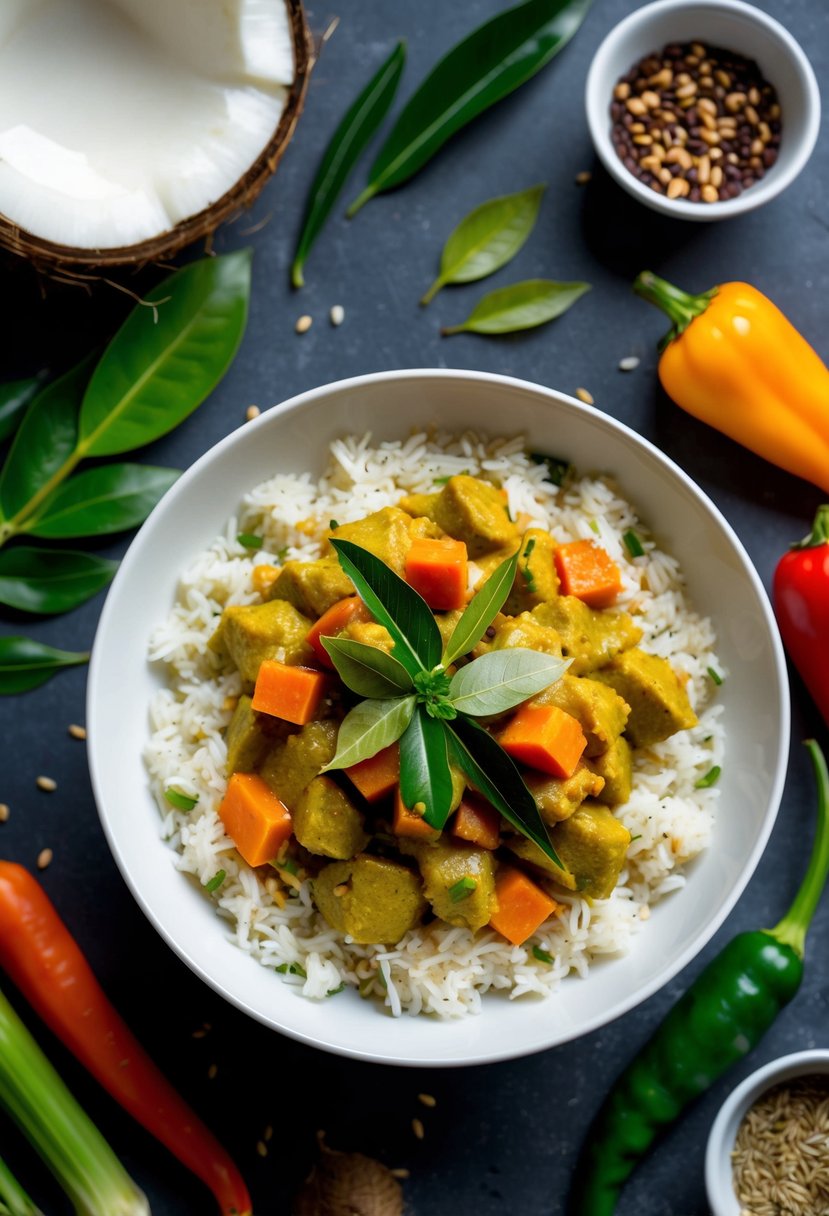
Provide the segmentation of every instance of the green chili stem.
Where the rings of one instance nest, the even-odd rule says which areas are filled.
[[[1,1157],[0,1159],[0,1211],[8,1216],[42,1216],[42,1212],[36,1206],[17,1181]]]
[[[810,534],[792,546],[793,549],[802,549],[819,546],[823,544],[829,543],[829,504],[823,504],[818,507]]]
[[[695,295],[683,291],[649,271],[643,271],[637,276],[632,288],[639,296],[662,310],[674,324],[664,342],[668,342],[679,336],[695,318],[703,313],[718,290],[716,287],[707,292]]]
[[[817,784],[818,800],[818,821],[809,864],[801,885],[789,910],[780,922],[767,932],[777,940],[790,946],[802,959],[805,948],[805,939],[811,920],[822,895],[829,870],[829,771],[823,753],[815,740],[806,740],[805,744],[811,756]]]
[[[149,1216],[148,1204],[98,1130],[76,1102],[4,996],[0,992],[0,1105],[13,1119],[55,1176],[74,1205],[77,1216]]]

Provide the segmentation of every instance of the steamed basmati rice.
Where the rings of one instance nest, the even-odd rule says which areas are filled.
[[[559,490],[545,479],[548,470],[528,457],[521,441],[417,434],[402,442],[372,445],[371,436],[334,441],[325,475],[316,483],[309,474],[280,474],[251,490],[223,534],[193,560],[183,574],[172,613],[151,637],[150,659],[168,665],[168,685],[153,698],[146,764],[177,866],[206,885],[222,870],[226,876],[212,896],[235,944],[310,998],[321,998],[346,984],[379,998],[391,1015],[427,1013],[450,1018],[480,1011],[483,994],[498,990],[513,999],[532,993],[548,996],[568,974],[586,975],[592,958],[623,952],[648,916],[651,903],[683,886],[682,867],[709,845],[718,791],[695,784],[723,759],[721,708],[709,703],[714,687],[708,671],[724,672],[715,655],[712,625],[689,608],[677,562],[658,548],[609,479],[585,477]],[[206,647],[223,608],[257,601],[250,575],[255,564],[315,558],[331,519],[349,522],[398,501],[402,494],[433,491],[438,480],[462,471],[496,480],[506,488],[513,518],[522,512],[561,541],[595,538],[619,564],[624,582],[618,606],[634,614],[645,631],[641,647],[665,658],[683,676],[700,724],[635,755],[634,793],[616,813],[632,834],[627,865],[611,898],[593,903],[567,891],[556,895],[562,910],[524,946],[514,947],[489,929],[473,934],[437,921],[408,933],[394,948],[357,944],[330,928],[312,904],[308,881],[286,887],[275,875],[264,878],[241,861],[216,813],[226,785],[224,732],[241,688],[240,676]],[[171,809],[164,792],[171,787],[199,800],[192,812]],[[632,560],[621,538],[634,528],[646,552]],[[236,540],[239,532],[262,535],[264,546],[253,555]]]

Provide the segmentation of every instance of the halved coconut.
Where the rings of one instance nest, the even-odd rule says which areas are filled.
[[[158,261],[205,234],[253,200],[276,167],[300,114],[313,57],[301,0],[2,0],[0,7],[0,244],[49,270]]]

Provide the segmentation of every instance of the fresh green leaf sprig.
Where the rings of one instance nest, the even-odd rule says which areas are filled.
[[[534,328],[549,322],[566,312],[580,297],[590,290],[590,284],[581,281],[561,282],[544,279],[534,279],[511,284],[490,292],[479,300],[466,320],[459,324],[442,328],[441,333],[445,336],[466,332],[488,335],[501,335]]]
[[[114,534],[139,525],[180,474],[175,470],[121,462],[98,464],[75,472],[83,459],[115,456],[155,441],[181,423],[210,393],[230,365],[245,329],[250,285],[250,250],[194,262],[165,279],[131,312],[100,357],[89,356],[76,367],[42,388],[37,378],[0,389],[0,438],[14,434],[0,477],[0,603],[25,613],[56,614],[75,608],[108,584],[118,564],[78,550],[19,544],[19,537],[62,540]],[[62,667],[85,661],[87,655],[55,650],[21,637],[0,637],[0,694],[20,692],[37,686]]]
[[[422,597],[382,561],[355,543],[334,538],[330,539],[343,569],[377,622],[385,627],[394,641],[392,653],[349,639],[323,637],[322,642],[345,685],[364,698],[345,717],[340,728],[336,754],[324,771],[349,767],[399,740],[401,797],[406,806],[420,813],[428,824],[440,831],[449,817],[452,797],[451,762],[458,766],[475,787],[511,825],[538,845],[555,863],[560,865],[535,801],[513,760],[474,718],[501,714],[559,680],[570,661],[521,647],[489,652],[449,674],[449,668],[476,645],[504,604],[516,576],[520,550],[501,563],[464,610],[445,646],[430,608]]]

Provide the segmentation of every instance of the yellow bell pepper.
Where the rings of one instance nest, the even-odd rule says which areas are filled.
[[[664,389],[677,405],[769,461],[829,491],[829,370],[814,350],[769,299],[750,285],[738,282],[725,283],[701,295],[689,295],[647,271],[637,277],[633,289],[645,299],[661,308],[674,324],[663,342],[658,374]]]

